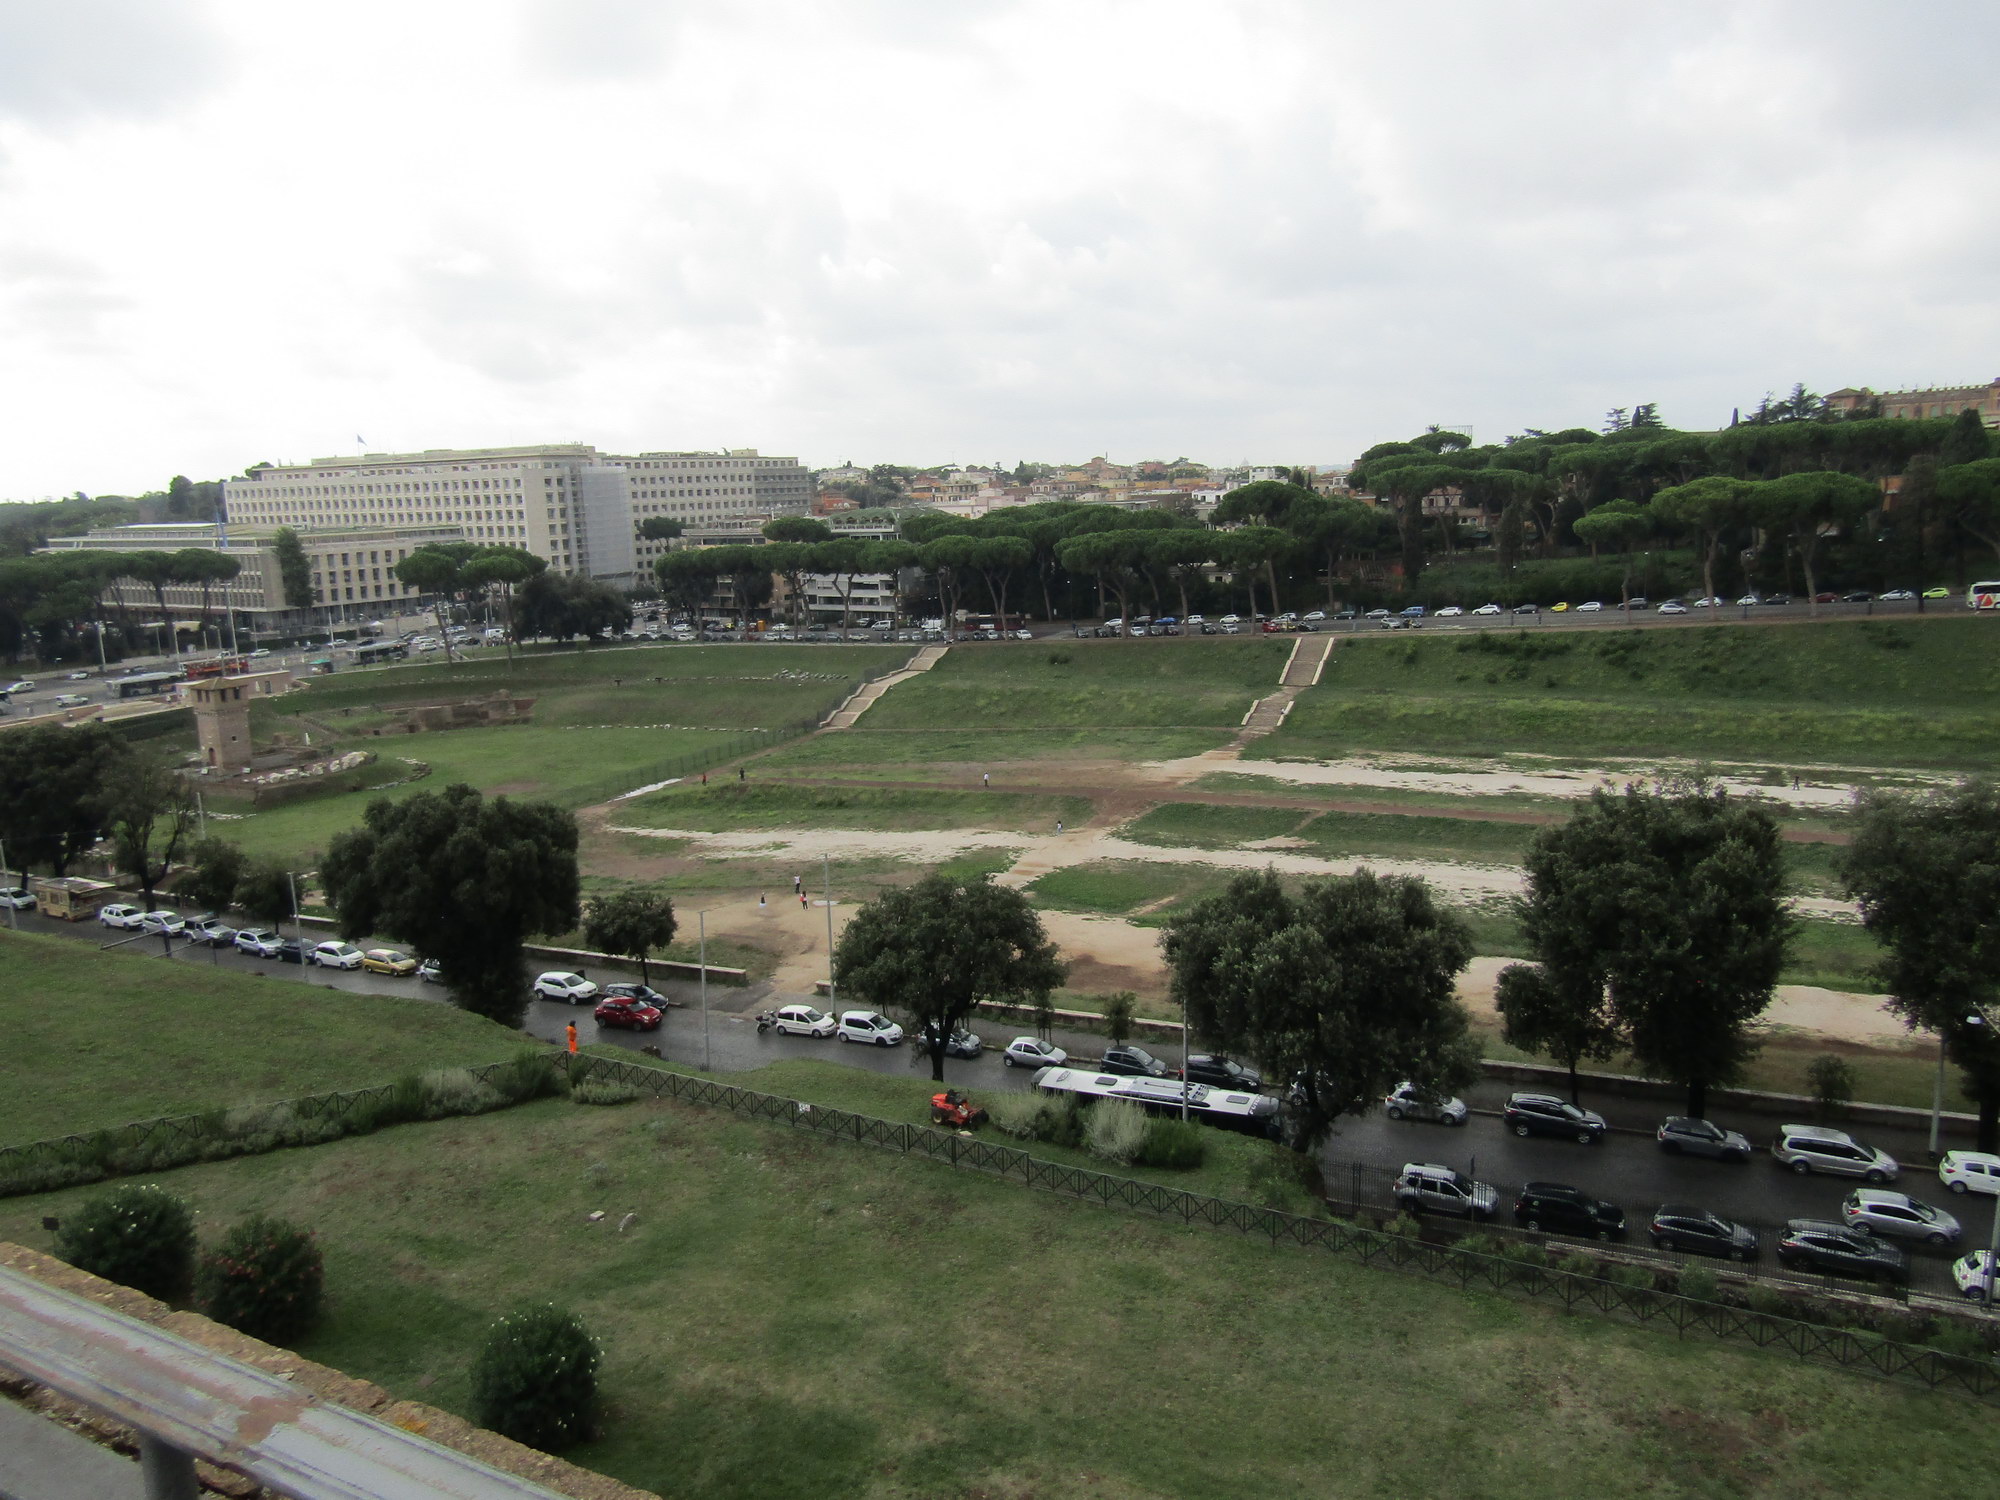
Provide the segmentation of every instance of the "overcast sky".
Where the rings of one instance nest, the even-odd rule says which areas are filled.
[[[1597,425],[1606,408],[1653,400],[1676,426],[1715,426],[1771,388],[1956,384],[1999,376],[2000,5],[1992,0],[1349,4],[1200,0],[0,0],[0,498],[129,491],[335,453],[577,440],[611,451],[755,446],[814,464],[1140,457],[1329,464],[1436,422],[1471,427],[1485,441],[1531,426]]]

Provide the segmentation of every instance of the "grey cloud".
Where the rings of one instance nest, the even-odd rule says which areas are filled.
[[[604,79],[640,78],[662,71],[671,64],[677,24],[676,9],[661,0],[538,0],[528,12],[522,41],[532,65],[562,76]]]
[[[44,128],[58,128],[99,116],[155,117],[208,92],[225,80],[232,64],[227,46],[190,0],[66,0],[45,4],[28,2],[0,6],[0,115]]]

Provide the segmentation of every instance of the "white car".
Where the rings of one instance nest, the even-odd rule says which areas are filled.
[[[1312,623],[1324,622],[1327,617],[1324,610],[1314,610],[1307,613],[1302,617],[1305,622]],[[1191,616],[1189,620],[1198,621],[1199,616]]]
[[[56,708],[69,708],[87,706],[91,700],[84,696],[71,693],[61,693],[56,695],[52,702]]]
[[[306,951],[306,961],[311,965],[346,970],[355,970],[361,967],[364,955],[360,949],[350,944],[335,939],[318,943]]]
[[[251,659],[264,659],[269,657],[273,654],[269,648],[258,648],[249,653]]]
[[[1917,596],[1913,591],[1906,589],[1894,589],[1883,593],[1878,597],[1883,601],[1905,601],[1914,600]]]
[[[1952,1264],[1953,1279],[1960,1293],[1969,1300],[1989,1301],[2000,1278],[2000,1268],[1995,1267],[1993,1253],[1989,1250],[1976,1250],[1961,1257]]]
[[[1185,625],[1197,626],[1206,623],[1205,615],[1198,613],[1191,613],[1186,616],[1184,621]]]
[[[833,1036],[837,1024],[833,1015],[806,1004],[794,1004],[781,1007],[773,1012],[771,1029],[782,1035],[796,1035],[820,1038]]]
[[[0,908],[9,908],[17,910],[33,910],[38,904],[33,894],[22,887],[0,889]]]
[[[567,1002],[573,1005],[585,1003],[598,997],[599,989],[595,983],[575,972],[549,971],[538,976],[532,986],[533,994],[540,998]]]
[[[1448,605],[1436,611],[1436,618],[1454,618],[1463,616],[1465,612],[1462,607],[1454,605]]]
[[[15,681],[0,690],[0,694],[10,695],[33,692],[36,685],[31,681]]]
[[[87,671],[74,671],[66,674],[66,680],[75,682],[82,681],[87,681],[91,678],[91,673]]]
[[[280,951],[282,940],[278,933],[264,929],[245,928],[238,931],[233,938],[234,945],[239,951],[255,957],[267,959],[277,957]]]
[[[155,936],[163,932],[171,936],[180,936],[184,931],[185,924],[179,913],[164,909],[141,913],[137,926],[140,931]]]
[[[1604,607],[1601,602],[1592,600],[1576,605],[1576,613],[1588,613],[1601,612]]]
[[[857,1010],[841,1013],[836,1033],[841,1041],[866,1043],[884,1047],[896,1045],[903,1040],[903,1030],[898,1024],[875,1012]]]
[[[1454,1126],[1465,1126],[1470,1112],[1464,1100],[1454,1096],[1442,1100],[1426,1095],[1410,1082],[1402,1082],[1386,1096],[1384,1102],[1386,1115],[1392,1120],[1412,1119],[1439,1122]]]
[[[1226,626],[1241,624],[1240,617],[1233,613],[1222,616],[1220,623]]]
[[[138,907],[123,903],[110,903],[99,908],[97,914],[100,924],[108,928],[124,930],[136,930],[141,926],[145,913]]]
[[[1939,1180],[1952,1192],[1960,1194],[1973,1192],[2000,1197],[2000,1155],[1954,1150],[1944,1153],[1938,1168]]]
[[[1693,608],[1720,608],[1727,602],[1718,596],[1707,596],[1693,601]]]
[[[1033,1036],[1018,1036],[1003,1050],[1002,1059],[1005,1066],[1036,1068],[1067,1065],[1068,1060],[1067,1052]]]
[[[1678,601],[1670,600],[1664,602],[1657,607],[1657,613],[1668,615],[1679,615],[1688,613],[1687,607]]]
[[[1736,604],[1740,606],[1756,606],[1762,602],[1756,594],[1747,594],[1737,599]]]
[[[1495,603],[1490,602],[1478,607],[1471,612],[1476,616],[1495,616],[1503,613],[1502,608]]]

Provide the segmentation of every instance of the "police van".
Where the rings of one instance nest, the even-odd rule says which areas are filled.
[[[1103,1098],[1125,1099],[1156,1115],[1180,1115],[1184,1107],[1188,1119],[1277,1140],[1282,1132],[1281,1104],[1276,1098],[1256,1093],[1227,1091],[1207,1085],[1185,1083],[1174,1079],[1115,1075],[1068,1067],[1046,1067],[1036,1072],[1033,1085],[1043,1093],[1075,1095],[1081,1103]]]

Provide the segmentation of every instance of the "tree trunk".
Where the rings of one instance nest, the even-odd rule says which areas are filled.
[[[941,1032],[927,1023],[925,1031],[928,1040],[933,1081],[940,1084],[944,1083],[945,1042],[948,1038],[948,1031]]]
[[[1690,1117],[1698,1119],[1706,1119],[1705,1111],[1708,1089],[1708,1080],[1696,1078],[1688,1081],[1688,1101],[1687,1112]]]
[[[1817,532],[1813,531],[1809,539],[1801,538],[1800,557],[1808,599],[1809,617],[1816,617],[1818,608],[1813,557],[1817,541]]]
[[[1580,1080],[1578,1068],[1580,1059],[1573,1055],[1567,1059],[1567,1064],[1571,1098],[1571,1104],[1580,1107]]]
[[[1049,584],[1049,570],[1046,566],[1038,570],[1042,590],[1044,597],[1045,612],[1044,619],[1053,620],[1054,614]]]
[[[1978,1114],[1976,1148],[1979,1152],[1991,1154],[2000,1151],[2000,1089],[1987,1092],[1977,1100]],[[2000,1213],[2000,1203],[1996,1203],[1995,1211]]]
[[[1424,551],[1422,533],[1422,500],[1420,496],[1408,501],[1399,516],[1399,526],[1405,589],[1415,588],[1424,566]]]
[[[1704,597],[1712,600],[1717,597],[1714,582],[1714,568],[1715,560],[1720,548],[1720,532],[1711,535],[1703,554]],[[1721,621],[1721,609],[1719,605],[1712,605],[1710,609],[1711,623]]]
[[[1268,556],[1265,560],[1266,581],[1272,606],[1271,612],[1274,619],[1278,611],[1279,593],[1275,576],[1274,560]]]

